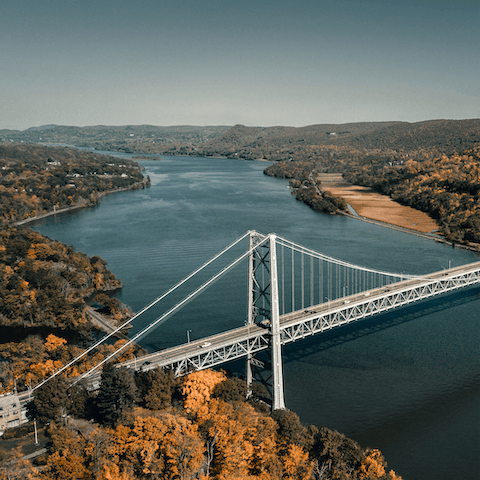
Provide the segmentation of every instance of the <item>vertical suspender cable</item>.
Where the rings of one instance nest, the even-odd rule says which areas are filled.
[[[303,310],[304,306],[304,286],[305,288],[304,281],[304,274],[305,276],[304,267],[304,254],[302,251],[301,256],[301,307]]]
[[[315,304],[314,303],[314,260],[313,256],[310,256],[310,306]]]
[[[292,267],[291,265],[292,271],[292,287],[291,285],[292,293],[292,301],[291,310],[292,312],[295,311],[295,285],[294,266],[294,251],[292,247]]]
[[[284,274],[285,270],[284,259],[284,246],[282,242],[281,256],[282,268],[282,314],[285,314],[285,281]]]

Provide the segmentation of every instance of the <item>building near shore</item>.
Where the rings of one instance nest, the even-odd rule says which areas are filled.
[[[22,407],[20,400],[17,394],[11,392],[0,396],[0,434],[3,434],[4,429],[15,427],[28,421],[26,414],[26,409]]]

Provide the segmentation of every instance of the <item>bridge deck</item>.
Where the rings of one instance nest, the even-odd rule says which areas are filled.
[[[480,282],[480,261],[471,264],[440,271],[424,276],[403,281],[304,309],[281,316],[280,323],[282,342],[284,344],[380,313],[437,295]],[[248,325],[147,355],[140,358],[122,363],[121,365],[130,368],[142,368],[146,370],[162,366],[171,366],[179,376],[189,370],[197,370],[207,368],[246,356],[268,348],[270,341],[270,333],[268,329],[255,325]],[[99,386],[100,374],[96,371],[88,380],[93,389]]]

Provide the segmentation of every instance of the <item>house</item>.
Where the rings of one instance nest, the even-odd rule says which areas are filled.
[[[25,409],[21,407],[20,400],[16,394],[11,392],[0,396],[0,431],[4,431],[5,429],[15,427],[28,421]]]

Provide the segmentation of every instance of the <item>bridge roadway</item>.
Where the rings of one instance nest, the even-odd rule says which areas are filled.
[[[284,344],[365,318],[369,316],[467,286],[480,283],[480,261],[467,265],[439,271],[425,276],[413,278],[386,286],[355,294],[280,316],[280,325],[282,344]],[[148,370],[158,367],[170,366],[178,376],[188,371],[204,369],[256,353],[269,347],[270,329],[254,325],[246,326],[230,330],[124,362],[118,364],[128,368]],[[91,389],[98,388],[100,381],[100,372],[95,372],[87,379]]]

